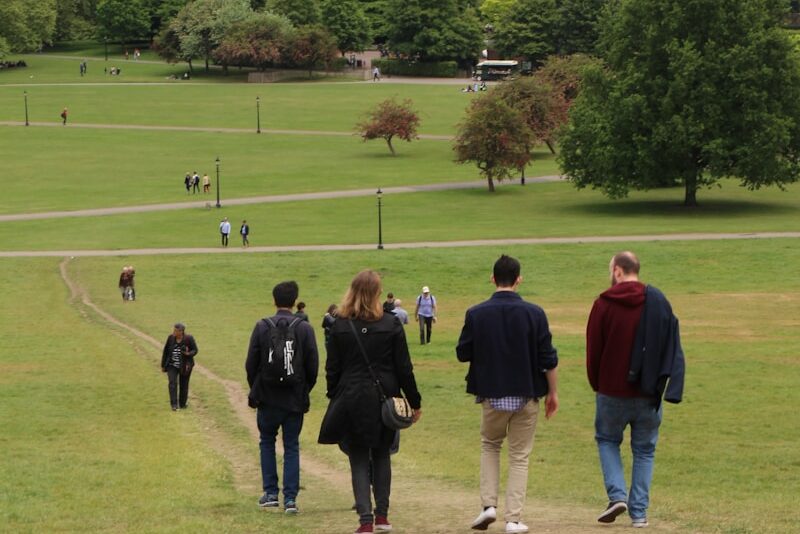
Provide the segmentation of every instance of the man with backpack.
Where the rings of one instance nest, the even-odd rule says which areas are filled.
[[[423,286],[422,293],[416,298],[415,319],[419,322],[420,336],[420,343],[423,345],[430,342],[431,338],[432,323],[436,321],[437,307],[436,298],[431,294],[428,286]]]
[[[245,365],[250,392],[248,400],[250,406],[257,409],[257,422],[260,434],[261,467],[264,493],[257,504],[262,507],[276,507],[280,506],[275,444],[278,430],[281,429],[284,450],[283,493],[285,514],[294,514],[298,512],[296,501],[299,488],[300,463],[299,458],[299,438],[304,416],[310,406],[309,394],[317,380],[319,361],[314,331],[309,323],[293,315],[292,311],[300,290],[296,282],[288,281],[277,284],[273,289],[273,298],[277,310],[275,315],[258,321],[252,333]]]

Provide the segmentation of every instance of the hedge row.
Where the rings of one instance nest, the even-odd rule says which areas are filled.
[[[458,64],[454,61],[432,62],[428,63],[418,62],[410,62],[405,60],[393,59],[373,59],[371,63],[373,68],[378,67],[382,75],[414,76],[423,77],[446,77],[453,78],[458,76]]]

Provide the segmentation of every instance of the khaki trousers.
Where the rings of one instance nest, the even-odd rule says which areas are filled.
[[[500,475],[500,453],[504,439],[508,437],[508,446],[509,468],[507,480],[505,512],[505,522],[519,522],[526,497],[529,457],[532,449],[539,408],[538,401],[530,401],[518,412],[499,411],[492,408],[488,400],[484,400],[482,404],[480,492],[483,507],[497,506]]]

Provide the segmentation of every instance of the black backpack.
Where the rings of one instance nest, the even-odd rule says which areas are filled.
[[[269,318],[263,319],[269,327],[267,332],[268,340],[266,350],[262,355],[260,373],[264,385],[271,387],[293,387],[301,381],[296,372],[301,362],[301,356],[295,332],[295,326],[302,320],[298,318],[279,317],[276,322]]]

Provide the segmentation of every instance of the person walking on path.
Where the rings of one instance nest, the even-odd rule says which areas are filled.
[[[469,362],[466,393],[474,394],[482,409],[481,434],[480,490],[483,509],[471,525],[474,530],[485,530],[496,520],[500,474],[500,454],[503,442],[507,437],[509,461],[505,508],[506,533],[528,532],[528,528],[521,520],[528,481],[528,468],[539,412],[541,398],[545,398],[545,416],[549,419],[557,412],[559,404],[557,390],[557,350],[553,347],[546,314],[539,306],[524,301],[516,291],[521,282],[520,262],[503,254],[494,264],[492,279],[496,287],[492,298],[468,309],[456,349],[458,361]]]
[[[226,216],[221,222],[219,227],[221,236],[221,243],[223,247],[227,247],[229,240],[229,236],[231,229],[231,225]]]
[[[187,171],[186,175],[185,176],[184,182],[187,193],[188,194],[192,193],[191,192],[192,182],[192,175]]]
[[[200,179],[199,174],[195,171],[192,176],[192,193],[195,194],[199,193],[199,189]]]
[[[62,119],[62,125],[66,125],[68,116],[68,108],[66,107],[64,107],[60,115]]]
[[[378,81],[380,81],[380,70],[376,65],[373,69],[372,73],[373,75],[373,82]]]
[[[597,519],[602,523],[612,523],[621,513],[629,512],[633,527],[648,527],[647,515],[655,452],[662,416],[661,399],[676,403],[681,402],[685,368],[684,355],[681,347],[678,321],[666,297],[656,287],[643,285],[639,280],[640,262],[634,254],[628,251],[615,254],[609,265],[611,288],[602,293],[594,303],[587,324],[586,363],[589,382],[596,395],[595,439],[598,447],[600,462],[609,503],[606,509]],[[630,434],[633,459],[630,492],[627,492],[620,451],[624,430],[628,425],[631,429]]]
[[[242,246],[246,248],[249,246],[249,238],[248,238],[250,231],[249,226],[246,220],[243,220],[240,229],[240,234],[242,238]]]
[[[280,505],[275,443],[278,431],[281,431],[284,451],[283,466],[283,492],[285,513],[294,514],[298,513],[297,498],[300,487],[300,463],[299,436],[303,425],[304,415],[310,408],[310,393],[317,381],[319,359],[314,331],[310,324],[296,319],[291,312],[299,293],[298,284],[292,280],[276,284],[272,291],[276,312],[272,317],[261,320],[256,323],[250,339],[245,367],[250,390],[249,405],[257,409],[257,422],[260,435],[260,453],[263,493],[257,504],[262,507],[276,507]]]
[[[409,324],[409,316],[407,311],[402,308],[402,299],[395,299],[393,303],[394,303],[394,307],[392,311],[398,318],[403,325]]]
[[[422,287],[422,294],[417,297],[414,315],[419,324],[420,336],[420,343],[423,345],[430,342],[431,338],[432,324],[436,321],[437,307],[436,298],[430,294],[430,290],[428,286]]]
[[[124,266],[120,275],[118,286],[121,292],[123,301],[135,300],[135,271],[132,266]]]
[[[309,317],[305,311],[306,306],[305,302],[297,302],[296,310],[294,314],[296,318],[297,317],[306,322],[310,322]]]
[[[185,332],[185,325],[179,322],[174,325],[173,333],[168,337],[163,349],[161,364],[162,371],[168,375],[168,387],[170,403],[173,411],[187,407],[190,376],[194,365],[194,358],[199,351],[194,338]]]
[[[376,530],[387,531],[392,529],[388,516],[392,474],[391,469],[390,450],[397,433],[382,423],[380,395],[373,374],[377,376],[386,397],[398,397],[402,391],[413,410],[413,422],[418,421],[421,416],[421,396],[417,387],[403,327],[394,315],[383,311],[380,299],[381,281],[378,273],[366,269],[355,276],[338,310],[332,327],[326,362],[327,396],[331,399],[322,423],[318,441],[323,444],[338,444],[349,456],[353,491],[360,523],[356,533],[371,533]],[[375,500],[374,515],[371,492]]]
[[[203,193],[209,193],[210,191],[210,179],[207,173],[204,173],[203,178]]]

